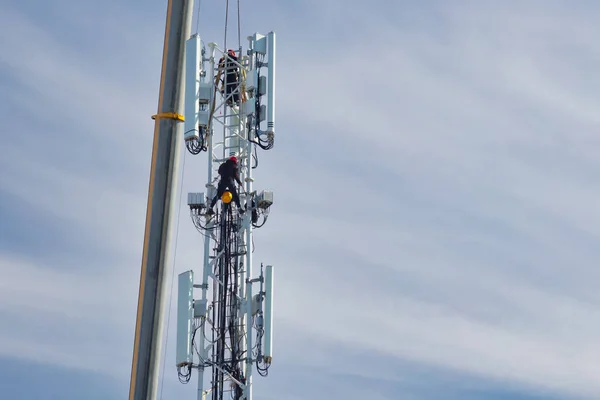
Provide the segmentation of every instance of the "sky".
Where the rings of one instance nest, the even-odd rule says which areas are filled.
[[[260,152],[255,186],[274,191],[275,201],[267,224],[255,232],[255,262],[275,265],[274,361],[268,377],[254,379],[254,399],[403,399],[572,400],[600,398],[600,293],[600,245],[599,117],[600,3],[589,1],[438,1],[340,0],[293,2],[241,1],[241,38],[256,32],[277,32],[277,129],[274,149]],[[0,17],[0,388],[3,398],[29,400],[124,399],[128,394],[154,123],[150,117],[156,112],[166,9],[166,0],[128,1],[23,0],[2,3]],[[189,218],[186,193],[204,190],[205,156],[186,153],[182,143],[181,196],[172,265],[175,275],[192,268],[201,271],[202,239]],[[195,399],[195,375],[187,386],[179,383],[174,362],[174,312],[170,312],[160,399]],[[224,43],[225,2],[203,0],[193,24],[206,42]],[[232,2],[227,46],[237,47],[236,4]]]

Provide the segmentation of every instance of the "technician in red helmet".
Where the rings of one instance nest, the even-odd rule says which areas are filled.
[[[218,172],[220,176],[220,180],[218,184],[217,192],[216,196],[212,200],[211,204],[206,214],[215,214],[213,209],[218,199],[223,195],[226,190],[229,190],[232,194],[232,199],[243,214],[244,210],[241,206],[239,198],[234,181],[235,180],[242,187],[242,183],[239,176],[239,170],[236,156],[231,156],[230,158],[219,166]]]

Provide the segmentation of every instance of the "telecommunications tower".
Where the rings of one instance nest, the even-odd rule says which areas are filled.
[[[191,35],[193,0],[168,0],[168,5],[159,98],[155,127],[143,254],[130,386],[129,400],[157,400],[162,341],[173,221],[175,217],[178,168],[182,141],[189,152],[195,155],[207,153],[208,175],[205,192],[187,194],[192,222],[204,237],[203,273],[192,270],[181,273],[178,278],[176,368],[181,382],[189,383],[193,371],[197,370],[198,400],[252,400],[253,372],[266,376],[272,360],[273,302],[273,265],[253,264],[254,239],[252,231],[265,225],[273,200],[273,192],[254,184],[253,172],[258,166],[258,153],[273,148],[275,131],[275,32],[248,36],[248,48],[244,51],[240,38],[239,0],[238,5],[238,48],[234,50],[211,42],[206,47],[198,34]],[[219,166],[231,158],[236,158],[242,187],[220,185]],[[216,214],[210,205],[218,193]],[[237,208],[236,193],[241,206]]]
[[[237,399],[251,400],[253,370],[266,377],[272,355],[273,267],[253,264],[253,229],[263,227],[274,199],[272,191],[254,189],[253,171],[257,168],[257,152],[272,149],[274,141],[275,107],[275,32],[264,35],[256,33],[248,38],[249,44],[247,51],[220,48],[216,43],[209,43],[206,49],[198,35],[194,35],[186,42],[185,131],[184,137],[187,150],[195,155],[207,151],[208,174],[205,192],[188,194],[188,203],[193,223],[204,237],[204,263],[201,278],[196,278],[193,270],[180,274],[178,278],[177,346],[176,363],[180,380],[188,383],[193,369],[198,369],[198,399]],[[229,187],[218,193],[219,167],[232,157],[237,160],[242,187]],[[218,194],[217,213],[212,212],[211,202]],[[234,207],[236,191],[243,209]]]

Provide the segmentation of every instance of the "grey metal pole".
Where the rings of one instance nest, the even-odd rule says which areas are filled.
[[[173,219],[176,217],[178,176],[183,117],[185,69],[185,42],[190,36],[193,11],[193,0],[169,0],[168,2],[158,109],[158,114],[152,117],[156,120],[155,125],[147,208],[146,222],[133,355],[130,386],[129,400],[157,400],[158,382],[160,367],[166,292],[166,284],[169,277],[170,245]]]

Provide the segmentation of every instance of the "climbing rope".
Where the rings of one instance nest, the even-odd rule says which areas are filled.
[[[229,4],[229,0],[226,0],[225,20],[224,37],[224,43],[223,48],[226,53],[227,50],[227,40],[228,22],[228,18]]]
[[[196,29],[195,33],[198,34],[199,34],[199,24],[200,14],[201,4],[201,0],[199,0],[198,3],[197,15],[196,19]]]

